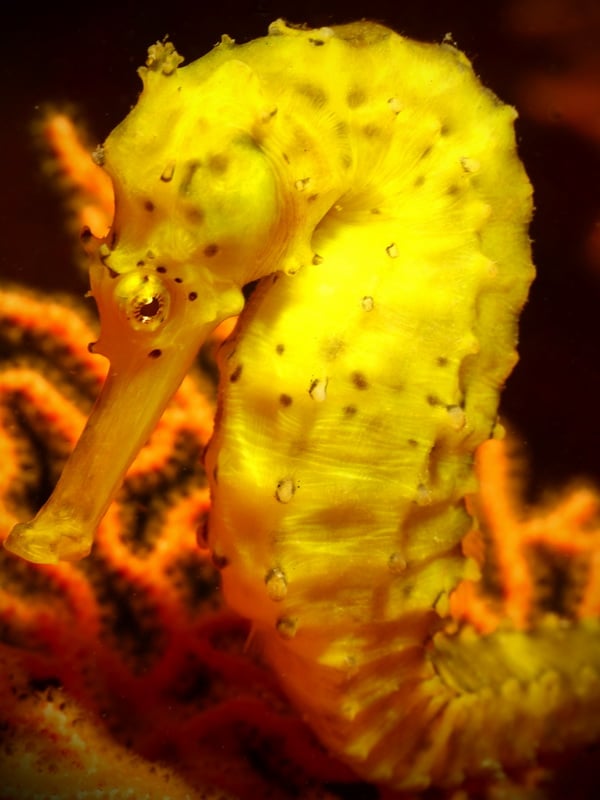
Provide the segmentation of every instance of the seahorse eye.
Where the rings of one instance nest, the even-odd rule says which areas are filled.
[[[136,319],[145,324],[150,321],[159,314],[163,306],[163,301],[161,297],[153,296],[150,300],[144,299],[141,304],[136,305],[134,312]]]
[[[140,331],[156,331],[166,320],[168,316],[170,303],[170,297],[168,289],[159,278],[154,275],[136,273],[123,276],[119,281],[116,287],[116,296],[119,307],[133,329]]]

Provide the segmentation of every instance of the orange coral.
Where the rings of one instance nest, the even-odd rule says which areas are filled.
[[[511,484],[510,474],[514,464],[509,455],[506,440],[489,440],[480,447],[477,456],[477,469],[480,487],[477,497],[473,499],[474,510],[481,521],[481,530],[472,531],[464,542],[464,550],[484,569],[486,560],[495,562],[495,582],[501,590],[495,603],[487,593],[485,583],[464,581],[452,597],[452,613],[455,618],[468,621],[481,631],[488,633],[508,620],[516,629],[527,629],[541,613],[549,610],[540,595],[540,568],[554,557],[559,560],[563,580],[578,584],[573,589],[576,599],[570,601],[569,608],[550,608],[574,619],[595,618],[600,614],[600,497],[590,488],[575,488],[547,507],[536,508],[529,513],[525,513]],[[486,554],[485,539],[491,552]]]
[[[63,113],[51,113],[46,118],[42,126],[42,133],[48,144],[66,184],[72,193],[72,206],[79,228],[89,229],[96,238],[103,238],[107,233],[114,214],[114,193],[110,178],[90,156],[89,148],[83,144],[81,132],[77,130],[70,117]]]

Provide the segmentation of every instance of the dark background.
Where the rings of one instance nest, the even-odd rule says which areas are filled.
[[[226,32],[241,42],[265,34],[269,22],[278,17],[319,27],[367,16],[380,21],[409,36],[439,42],[447,32],[471,58],[479,75],[503,100],[519,106],[518,139],[521,153],[535,188],[537,212],[532,228],[538,276],[522,320],[521,359],[503,397],[503,413],[513,426],[531,465],[530,491],[534,493],[582,475],[600,482],[600,335],[597,321],[600,310],[600,55],[600,3],[596,0],[513,0],[478,2],[472,0],[400,1],[370,0],[354,1],[228,0],[207,4],[197,2],[52,4],[36,10],[29,4],[3,3],[0,97],[2,101],[0,221],[3,233],[0,254],[0,278],[51,291],[67,289],[82,294],[86,288],[74,265],[74,246],[64,224],[64,207],[55,185],[44,176],[33,130],[47,104],[72,111],[85,123],[93,142],[101,142],[135,102],[141,84],[134,69],[145,61],[146,46],[168,34],[188,62],[204,54]],[[523,95],[524,84],[532,74],[565,82],[567,90],[536,102]]]

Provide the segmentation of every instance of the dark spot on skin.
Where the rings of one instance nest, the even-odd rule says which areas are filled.
[[[243,365],[239,364],[235,367],[235,368],[233,372],[231,373],[230,378],[229,377],[230,382],[234,383],[238,381],[242,373],[243,369]]]
[[[317,46],[321,46],[325,45],[325,41],[318,39],[309,38],[309,41],[312,45]]]
[[[148,354],[149,358],[155,359],[160,358],[163,352],[159,349],[152,349]]]
[[[342,166],[343,167],[347,169],[351,167],[353,162],[352,163],[352,158],[350,154],[343,154],[341,157],[340,161]]]
[[[279,396],[279,401],[280,405],[284,407],[288,407],[292,404],[293,400],[293,398],[289,395],[284,393]]]
[[[198,296],[197,292],[190,292],[188,295],[188,300],[190,301],[194,301],[196,300]]]
[[[279,355],[281,355],[284,353],[285,349],[285,348],[284,344],[277,344],[275,348],[275,352]]]
[[[216,569],[222,570],[230,564],[229,560],[226,556],[222,555],[217,555],[219,554],[213,552],[211,558],[212,562]]]
[[[449,360],[445,357],[438,357],[436,361],[437,365],[441,367],[443,367],[447,365]]]
[[[363,127],[363,131],[364,135],[368,138],[373,138],[381,134],[381,128],[374,124],[368,124]]]
[[[144,203],[144,209],[148,212],[152,212],[156,209],[154,203],[150,200],[145,200]]]
[[[408,439],[407,442],[409,446],[414,447],[418,446],[418,442],[416,439],[410,438],[412,439]]]
[[[152,260],[156,257],[153,251],[149,249],[146,254],[146,258]]]
[[[183,281],[184,280],[180,277],[175,277],[174,280],[175,283],[181,284]]]
[[[381,210],[378,208],[372,208],[370,211],[371,214],[375,215],[379,215],[381,214]]]
[[[290,160],[287,154],[286,153],[282,153],[282,157],[285,162],[289,165],[290,164]]]
[[[312,260],[312,264],[314,265],[318,265],[322,263],[323,261],[323,257],[316,253],[313,256]]]
[[[162,274],[168,273],[167,272],[167,267],[163,266],[157,266],[156,268],[156,272]],[[144,262],[139,262],[141,266]]]
[[[319,86],[309,83],[297,84],[295,88],[297,93],[308,100],[315,108],[321,108],[327,104],[327,96],[324,90]]]
[[[145,265],[145,261],[143,260],[139,260],[136,264],[137,267],[144,267]]]
[[[197,160],[189,160],[184,166],[182,179],[179,185],[179,193],[182,195],[187,195],[190,189],[195,173],[201,167],[201,162]]]
[[[343,408],[343,410],[344,416],[349,418],[354,416],[357,412],[357,408],[356,407],[352,405],[348,405]]]
[[[425,177],[424,175],[420,175],[415,179],[413,184],[415,188],[417,188],[423,185],[425,181]]]
[[[229,159],[223,152],[210,157],[207,164],[209,170],[215,175],[220,175],[225,173],[229,166]]]
[[[215,256],[219,252],[219,248],[217,244],[211,243],[206,246],[203,251],[205,256],[210,258]]]
[[[428,156],[431,152],[433,148],[431,145],[427,147],[426,147],[422,153],[421,154],[420,159],[423,159]]]
[[[369,385],[367,380],[364,374],[360,372],[356,371],[351,374],[351,379],[353,384],[357,389],[362,390],[366,390]]]
[[[307,197],[307,202],[311,203],[317,200],[318,196],[318,194],[312,194]]]
[[[440,136],[446,136],[448,135],[450,131],[450,126],[445,123],[441,125],[439,133],[440,133]]]
[[[249,132],[244,131],[236,136],[231,143],[234,147],[238,145],[241,147],[246,147],[250,150],[257,150],[262,153],[260,145],[261,139],[262,137]]]
[[[428,404],[432,406],[436,406],[441,405],[441,400],[440,402],[439,398],[434,395],[430,394],[431,395],[427,395],[426,399]]]
[[[362,89],[356,88],[349,91],[346,98],[346,101],[349,108],[356,108],[362,105],[366,102],[367,97],[366,92]]]
[[[204,221],[205,215],[204,211],[197,206],[188,205],[184,208],[184,212],[186,217],[189,222],[195,225],[200,225]]]

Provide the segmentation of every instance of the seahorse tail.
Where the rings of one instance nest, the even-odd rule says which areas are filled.
[[[598,620],[590,620],[568,624],[550,616],[531,631],[500,630],[484,637],[467,627],[451,637],[443,633],[435,637],[430,661],[446,686],[457,693],[445,712],[445,728],[451,734],[447,746],[447,774],[454,782],[467,774],[496,773],[527,765],[542,757],[584,745],[596,739],[600,733],[600,644]]]
[[[360,666],[348,659],[345,670],[305,658],[284,641],[267,638],[264,643],[266,657],[274,666],[287,691],[305,712],[305,717],[325,744],[344,759],[363,777],[402,790],[422,791],[430,786],[456,787],[468,780],[500,780],[515,770],[539,763],[541,758],[592,742],[600,733],[600,647],[597,621],[567,627],[552,620],[527,633],[507,629],[482,637],[467,626],[453,635],[440,631],[430,640],[427,633],[440,624],[433,611],[407,614],[397,621],[373,626],[360,632],[366,645]],[[397,649],[386,649],[391,640]]]

